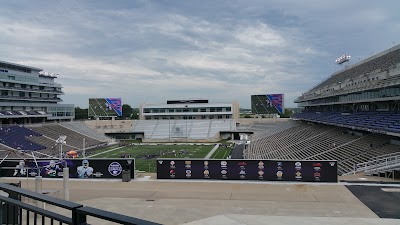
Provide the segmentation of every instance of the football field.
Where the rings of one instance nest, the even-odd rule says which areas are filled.
[[[211,151],[215,144],[201,145],[182,145],[168,144],[170,145],[162,144],[142,144],[138,145],[134,142],[132,145],[128,146],[109,148],[105,149],[103,154],[98,154],[102,151],[97,149],[96,153],[97,155],[93,158],[120,158],[126,156],[133,158],[135,158],[136,166],[136,170],[144,171],[149,172],[156,172],[156,158],[203,158]],[[220,154],[217,156],[212,157],[221,157],[227,154]]]

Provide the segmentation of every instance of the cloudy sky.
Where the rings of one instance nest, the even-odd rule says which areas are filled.
[[[250,94],[285,93],[285,107],[295,107],[293,100],[303,92],[341,68],[333,63],[337,57],[345,53],[352,55],[353,63],[400,43],[400,1],[337,0],[333,1],[308,0],[250,1],[137,1],[129,0],[123,1],[33,0],[0,0],[0,60],[40,67],[47,71],[61,74],[57,81],[64,86],[64,103],[72,103],[81,107],[87,107],[89,97],[122,97],[123,102],[135,107],[145,102],[158,103],[171,99],[207,98],[214,102],[240,101],[241,107],[250,107]]]

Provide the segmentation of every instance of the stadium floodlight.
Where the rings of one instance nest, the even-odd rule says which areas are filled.
[[[340,65],[341,64],[345,62],[350,60],[351,56],[349,55],[344,54],[344,55],[341,56],[335,60],[336,63]]]
[[[63,152],[62,148],[63,144],[66,144],[66,141],[65,141],[67,137],[68,136],[62,135],[56,140],[56,143],[60,145],[60,160],[62,160],[63,156]]]

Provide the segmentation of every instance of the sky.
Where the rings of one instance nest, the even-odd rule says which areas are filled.
[[[164,103],[168,100],[187,99],[208,99],[212,102],[226,102],[239,101],[241,108],[250,108],[250,96],[256,94],[284,93],[285,97],[285,107],[295,107],[294,99],[342,67],[335,64],[335,59],[344,54],[352,55],[352,64],[400,43],[400,1],[347,0],[325,1],[316,0],[242,1],[231,0],[227,1],[146,1],[120,0],[116,1],[96,0],[87,1],[73,0],[0,0],[0,60],[42,68],[48,72],[61,74],[55,81],[64,86],[63,103],[74,104],[79,107],[88,108],[88,98],[121,97],[124,103],[137,107],[143,103]]]

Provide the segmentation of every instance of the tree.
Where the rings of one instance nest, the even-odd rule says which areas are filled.
[[[137,108],[132,108],[131,120],[132,119],[133,119],[137,120],[139,117],[139,109]]]
[[[133,111],[130,105],[128,104],[123,104],[122,107],[122,118],[125,119],[130,119]]]
[[[88,119],[88,109],[86,108],[87,109],[82,109],[79,107],[75,107],[75,119],[79,120],[83,120]]]
[[[294,112],[290,109],[285,109],[285,112],[279,116],[281,116],[281,118],[290,118],[293,113]]]

